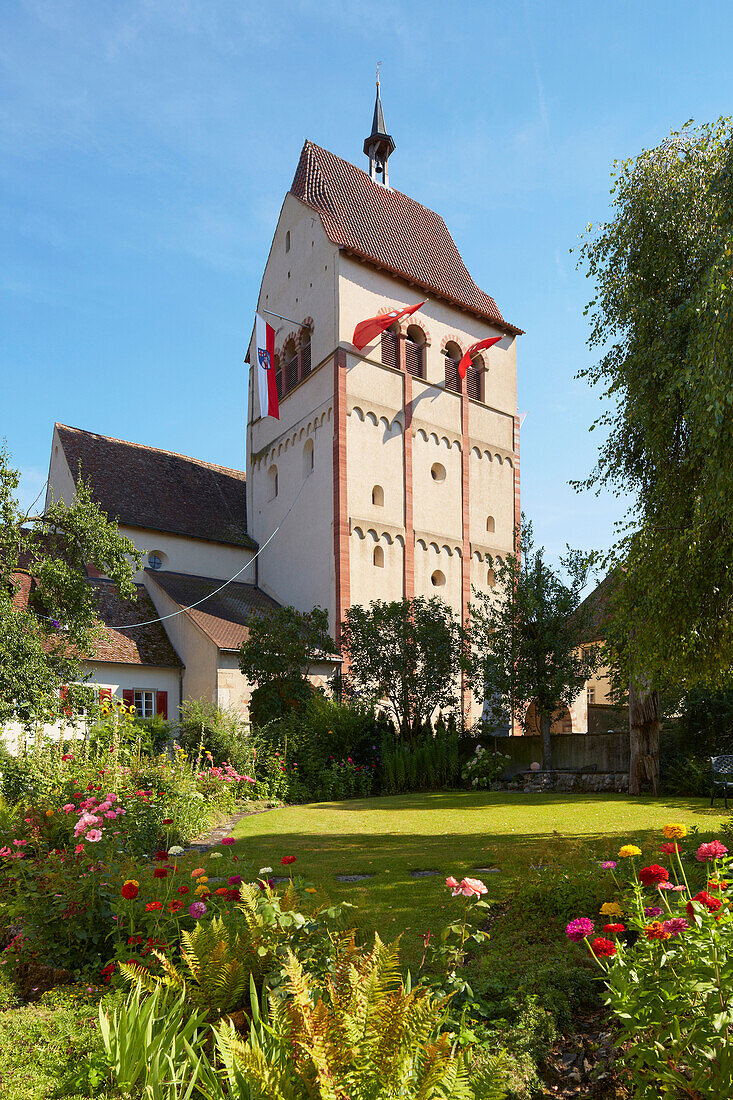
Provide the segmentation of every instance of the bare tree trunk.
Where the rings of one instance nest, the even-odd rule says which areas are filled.
[[[630,768],[629,773],[629,794],[640,795],[642,781],[650,781],[653,794],[657,794],[659,787],[659,739],[660,727],[658,694],[632,682],[629,687]]]
[[[553,771],[551,736],[551,715],[548,713],[543,713],[541,717],[542,742],[543,754],[543,767],[545,771]]]

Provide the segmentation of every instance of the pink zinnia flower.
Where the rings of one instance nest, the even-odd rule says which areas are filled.
[[[574,942],[580,942],[588,936],[594,931],[594,924],[589,918],[577,918],[569,923],[566,927],[566,936]]]
[[[663,923],[663,930],[673,936],[679,935],[689,927],[688,921],[684,918],[673,918],[664,922]]]
[[[446,879],[446,886],[452,889],[458,888],[458,882],[452,875]]]
[[[63,811],[67,814],[75,810],[75,807],[73,803],[68,803],[70,804],[65,804],[63,807]]]
[[[195,868],[191,873],[191,877],[197,877],[205,874],[205,870],[202,868]]]
[[[102,839],[102,834],[101,830],[95,828],[88,831],[86,838],[89,841],[95,843]]]
[[[198,919],[207,913],[207,907],[202,901],[195,901],[189,907],[189,913],[194,919]]]
[[[13,845],[17,847],[27,846],[27,841],[24,839],[13,839]]]
[[[711,842],[701,844],[696,853],[696,859],[701,862],[711,861],[722,857],[727,854],[728,850],[722,843],[717,840]]]
[[[84,845],[82,844],[78,844],[75,848],[75,854],[78,855],[84,852]]]
[[[221,840],[222,845],[231,845],[235,843],[235,838],[230,836],[231,837],[226,837]]]
[[[6,846],[0,849],[0,857],[5,858],[9,858],[12,854],[11,849]]]
[[[616,861],[607,860],[601,863],[601,869],[614,869],[617,865]]]

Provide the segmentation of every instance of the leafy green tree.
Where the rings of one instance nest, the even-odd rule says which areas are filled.
[[[552,770],[551,724],[558,711],[571,705],[599,662],[596,647],[584,645],[589,635],[589,612],[581,604],[589,567],[579,552],[570,550],[561,563],[568,580],[546,563],[543,549],[533,547],[531,525],[524,522],[515,553],[495,565],[496,587],[489,593],[475,592],[470,608],[468,662],[475,693],[482,687],[493,725],[504,726],[516,720],[526,729],[532,703],[541,727],[544,769]]]
[[[645,778],[657,789],[660,688],[715,685],[722,671],[733,666],[733,440],[733,279],[733,132],[729,118],[696,128],[689,124],[659,145],[618,166],[614,177],[612,218],[587,230],[580,261],[595,284],[595,297],[587,309],[592,323],[589,344],[601,357],[580,375],[602,388],[606,409],[596,425],[605,432],[594,471],[579,487],[605,488],[631,496],[631,506],[607,565],[618,572],[607,644],[616,694],[629,690],[633,793]]]
[[[439,598],[417,597],[389,602],[374,600],[366,607],[355,605],[348,609],[342,628],[342,644],[347,664],[346,678],[350,687],[374,701],[385,700],[389,716],[403,738],[411,740],[437,708],[452,708],[457,705],[461,650],[460,628],[451,609]]]
[[[94,588],[86,581],[86,565],[91,564],[110,578],[123,598],[136,599],[137,591],[133,579],[141,560],[136,550],[92,500],[89,490],[80,480],[73,504],[53,503],[42,512],[23,512],[16,501],[19,473],[10,466],[6,449],[0,450],[0,724],[15,718],[27,728],[58,718],[60,713],[59,686],[86,680],[82,661],[93,654],[95,641],[100,632]],[[28,601],[19,599],[19,577],[28,576]],[[67,701],[70,706],[75,702],[73,690]],[[79,687],[80,699],[87,694]]]
[[[309,612],[301,612],[291,606],[275,608],[253,615],[248,624],[248,635],[239,652],[240,668],[249,681],[260,686],[277,681],[307,681],[308,669],[312,664],[335,653],[336,647],[328,631],[328,614],[323,608],[315,607]]]

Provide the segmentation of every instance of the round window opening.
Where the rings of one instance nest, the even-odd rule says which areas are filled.
[[[161,557],[157,553],[153,552],[148,555],[148,564],[149,568],[156,571],[161,569],[163,563]]]
[[[446,478],[446,468],[440,463],[434,463],[431,468],[431,476],[435,482],[443,482]]]
[[[431,577],[431,582],[434,587],[439,587],[444,586],[446,582],[446,578],[444,573],[440,570],[436,570]]]

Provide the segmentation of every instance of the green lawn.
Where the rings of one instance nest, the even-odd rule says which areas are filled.
[[[269,864],[277,874],[282,855],[296,855],[294,869],[317,885],[332,901],[349,900],[359,907],[353,921],[368,935],[376,928],[384,938],[403,932],[403,956],[411,964],[420,953],[419,933],[436,930],[446,923],[451,900],[443,882],[446,876],[476,875],[487,883],[489,900],[500,899],[530,865],[548,861],[574,867],[596,859],[613,857],[623,841],[636,842],[649,860],[657,859],[663,824],[676,820],[704,833],[714,833],[729,816],[720,810],[710,810],[703,799],[580,794],[525,795],[520,793],[444,792],[285,807],[241,820],[235,831],[238,853],[259,868]],[[358,883],[339,883],[336,874],[372,873],[374,877]],[[437,870],[438,876],[414,879],[411,870]],[[483,873],[476,868],[499,867],[499,873]]]

